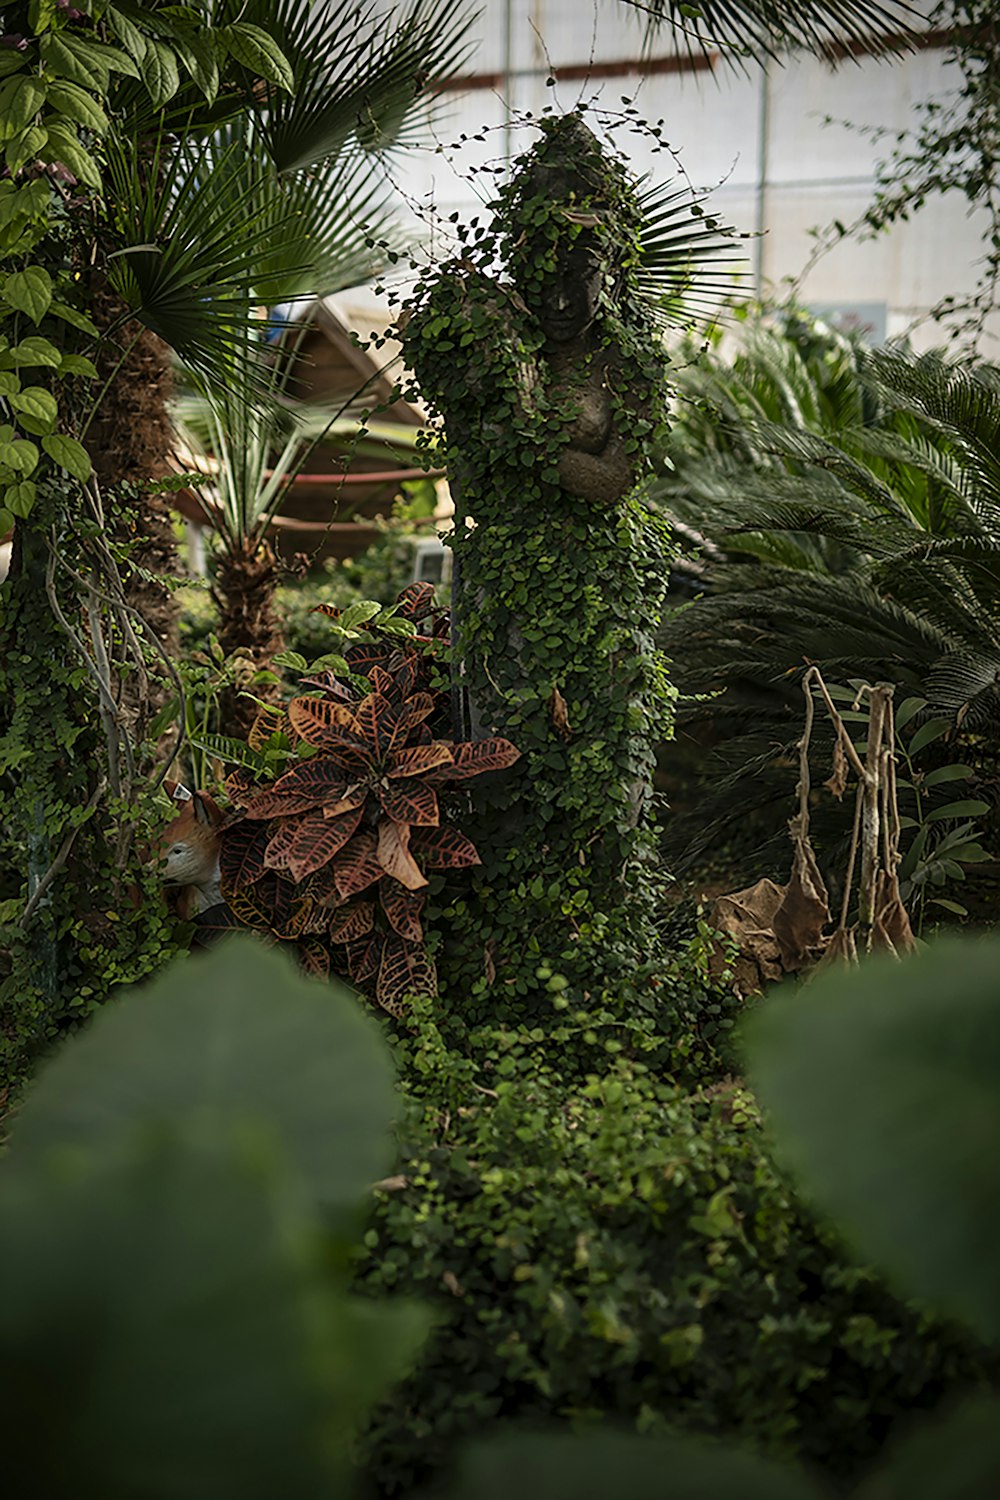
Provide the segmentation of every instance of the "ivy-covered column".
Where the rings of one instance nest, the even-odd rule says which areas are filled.
[[[669,578],[669,541],[663,526],[634,495],[647,448],[665,422],[667,355],[641,293],[641,210],[629,174],[598,142],[576,113],[542,123],[542,137],[496,200],[492,230],[465,230],[463,252],[416,289],[405,328],[406,350],[424,396],[443,418],[458,512],[455,536],[455,655],[470,737],[507,736],[524,758],[478,798],[476,841],[485,862],[473,895],[447,909],[443,971],[456,991],[495,989],[521,1007],[529,993],[609,980],[647,956],[652,940],[644,867],[652,850],[647,818],[655,744],[669,732],[673,695],[653,639]]]

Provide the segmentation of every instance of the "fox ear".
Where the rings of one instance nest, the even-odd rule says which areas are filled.
[[[215,828],[221,824],[224,816],[221,810],[209,794],[201,792],[195,792],[192,797],[195,820],[200,826]]]

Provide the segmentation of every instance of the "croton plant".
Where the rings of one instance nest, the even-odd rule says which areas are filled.
[[[350,669],[347,681],[327,671],[305,680],[311,691],[293,698],[283,709],[262,708],[248,741],[254,751],[283,736],[293,763],[272,781],[259,782],[244,768],[233,773],[226,784],[233,810],[222,835],[221,876],[223,894],[237,922],[297,943],[308,967],[321,974],[331,970],[331,946],[342,945],[351,981],[391,1012],[398,1013],[407,994],[434,994],[437,980],[424,940],[422,917],[429,871],[460,869],[480,863],[476,847],[460,830],[443,822],[438,793],[481,774],[506,768],[519,758],[519,750],[502,738],[459,743],[433,735],[442,696],[431,687],[429,638],[415,635],[359,644],[345,652]],[[398,600],[398,614],[415,621],[426,618],[434,600],[430,585],[413,585]]]

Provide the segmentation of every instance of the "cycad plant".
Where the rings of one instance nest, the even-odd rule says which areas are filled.
[[[665,640],[683,690],[702,696],[681,711],[689,730],[699,723],[717,740],[714,782],[693,816],[677,824],[679,843],[697,826],[694,847],[699,849],[736,807],[765,811],[765,826],[780,831],[791,793],[786,752],[796,737],[800,677],[815,662],[831,682],[892,682],[898,699],[920,700],[913,727],[941,722],[921,743],[942,750],[943,741],[994,732],[1000,713],[1000,377],[992,367],[958,368],[936,353],[917,357],[901,350],[866,350],[793,311],[775,328],[754,324],[731,363],[714,358],[683,373],[686,403],[670,453],[674,469],[657,484],[658,500],[696,540],[690,549],[700,597],[673,615]]]

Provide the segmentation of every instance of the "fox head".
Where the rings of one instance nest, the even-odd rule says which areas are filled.
[[[163,882],[167,888],[193,887],[193,911],[203,910],[221,900],[219,888],[219,859],[224,815],[209,794],[198,792],[191,793],[177,783],[167,782],[164,786],[181,810],[161,833],[159,853]]]

